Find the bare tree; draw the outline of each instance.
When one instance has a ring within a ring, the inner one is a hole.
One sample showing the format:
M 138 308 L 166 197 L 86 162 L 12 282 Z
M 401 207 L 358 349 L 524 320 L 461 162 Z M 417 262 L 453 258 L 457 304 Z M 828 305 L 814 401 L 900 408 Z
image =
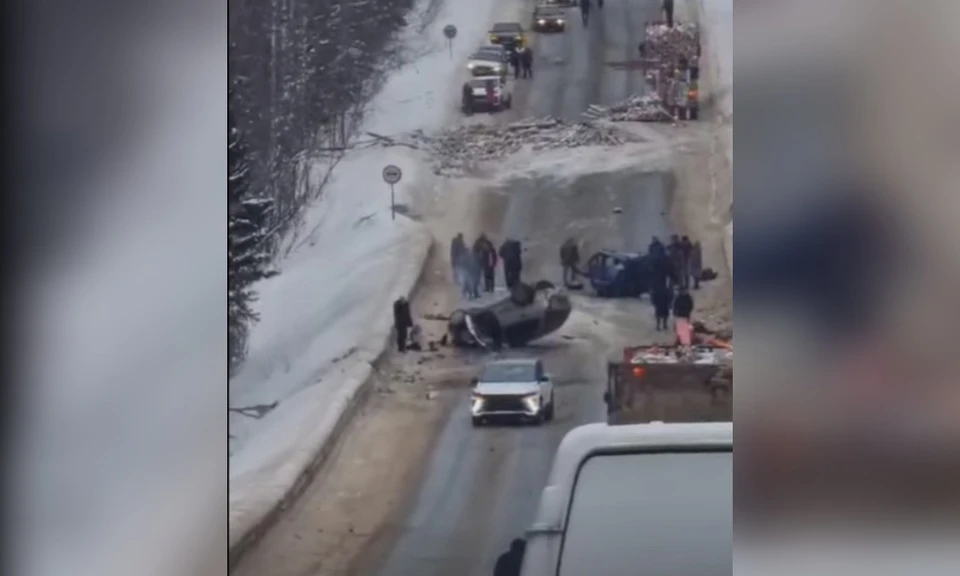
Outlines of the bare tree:
M 401 26 L 414 0 L 230 0 L 229 82 L 234 94 L 234 114 L 247 146 L 251 188 L 262 191 L 274 201 L 269 227 L 275 237 L 287 231 L 306 203 L 315 197 L 316 190 L 303 190 L 303 174 L 308 162 L 322 152 L 345 147 L 359 126 L 364 107 L 378 87 L 378 75 L 394 34 Z

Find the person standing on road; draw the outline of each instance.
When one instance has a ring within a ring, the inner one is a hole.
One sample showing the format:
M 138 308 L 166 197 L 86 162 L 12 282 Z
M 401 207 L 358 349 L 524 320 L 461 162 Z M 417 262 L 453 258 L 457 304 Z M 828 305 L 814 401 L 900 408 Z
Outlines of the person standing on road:
M 520 77 L 520 60 L 519 47 L 512 47 L 509 52 L 509 65 L 513 68 L 515 80 Z
M 568 238 L 562 245 L 560 251 L 560 257 L 563 274 L 563 281 L 565 286 L 569 287 L 574 283 L 577 278 L 580 260 L 579 249 L 576 242 L 573 238 Z
M 686 346 L 690 346 L 692 337 L 691 318 L 694 305 L 693 298 L 685 288 L 680 289 L 673 301 L 673 313 L 675 320 L 675 327 L 677 335 L 681 345 Z
M 522 70 L 522 74 L 523 78 L 533 78 L 532 66 L 533 60 L 533 55 L 532 50 L 528 47 L 522 47 L 519 57 Z
M 653 236 L 649 245 L 648 246 L 648 254 L 654 257 L 662 256 L 665 252 L 665 248 L 663 244 L 657 236 Z
M 499 557 L 495 565 L 493 576 L 519 576 L 522 567 L 522 563 L 526 545 L 526 541 L 518 538 L 511 542 L 510 549 Z
M 671 239 L 666 249 L 671 271 L 670 277 L 673 284 L 679 287 L 682 268 L 682 256 L 680 248 L 680 240 L 678 235 L 671 235 Z
M 450 255 L 450 260 L 454 281 L 461 290 L 464 286 L 463 273 L 463 265 L 462 258 L 466 250 L 465 240 L 462 233 L 458 233 L 451 242 Z
M 469 83 L 464 83 L 462 89 L 462 107 L 464 114 L 471 115 L 473 111 L 473 89 Z
M 482 269 L 479 260 L 473 252 L 464 250 L 463 260 L 465 279 L 465 296 L 469 299 L 476 299 L 480 297 L 479 290 L 482 274 Z
M 520 282 L 520 275 L 522 267 L 521 256 L 522 248 L 519 241 L 507 238 L 500 247 L 499 254 L 503 263 L 505 279 L 507 287 L 511 289 Z
M 684 235 L 681 239 L 679 246 L 681 266 L 680 273 L 680 283 L 683 288 L 689 289 L 691 276 L 690 259 L 693 246 L 688 236 Z
M 584 26 L 588 25 L 590 6 L 590 0 L 580 0 L 580 9 L 582 18 L 582 22 Z
M 673 294 L 672 290 L 662 283 L 661 285 L 654 286 L 651 296 L 655 314 L 656 326 L 656 331 L 667 330 L 671 304 L 672 304 Z
M 597 0 L 598 8 L 601 12 L 602 11 L 604 4 L 604 0 Z
M 686 80 L 686 75 L 684 71 L 678 70 L 674 71 L 672 90 L 673 92 L 674 118 L 682 120 L 689 120 L 688 108 L 689 98 L 689 84 Z
M 673 0 L 663 0 L 662 5 L 662 9 L 665 14 L 666 19 L 668 27 L 672 28 L 674 24 L 674 4 Z
M 496 249 L 491 241 L 482 232 L 473 245 L 473 251 L 480 264 L 482 270 L 484 287 L 484 291 L 489 292 L 493 292 L 495 285 L 495 271 L 498 259 Z
M 408 331 L 413 325 L 409 304 L 405 297 L 402 296 L 394 302 L 393 308 L 394 320 L 397 348 L 400 353 L 405 352 L 407 347 Z
M 691 247 L 689 261 L 690 274 L 693 280 L 693 287 L 696 291 L 699 289 L 702 272 L 702 249 L 700 241 L 695 241 Z

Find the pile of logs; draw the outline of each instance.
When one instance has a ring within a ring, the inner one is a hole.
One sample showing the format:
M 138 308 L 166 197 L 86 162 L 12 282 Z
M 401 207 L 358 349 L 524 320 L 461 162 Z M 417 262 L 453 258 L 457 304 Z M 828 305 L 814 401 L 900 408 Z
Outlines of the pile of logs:
M 457 176 L 467 174 L 482 163 L 501 159 L 514 154 L 524 148 L 536 151 L 591 146 L 617 146 L 637 139 L 622 133 L 613 127 L 589 122 L 571 124 L 551 117 L 530 120 L 525 120 L 505 125 L 473 124 L 450 129 L 435 135 L 428 135 L 418 131 L 412 135 L 417 147 L 428 151 L 434 158 L 434 171 L 438 174 Z
M 672 64 L 683 58 L 689 61 L 694 60 L 697 56 L 699 44 L 699 32 L 696 23 L 675 23 L 673 27 L 668 27 L 665 23 L 648 24 L 645 30 L 644 47 L 647 58 L 655 58 L 666 64 Z
M 655 94 L 635 95 L 625 100 L 607 107 L 591 105 L 584 116 L 592 120 L 605 120 L 615 122 L 674 122 L 674 118 L 665 108 L 659 96 Z

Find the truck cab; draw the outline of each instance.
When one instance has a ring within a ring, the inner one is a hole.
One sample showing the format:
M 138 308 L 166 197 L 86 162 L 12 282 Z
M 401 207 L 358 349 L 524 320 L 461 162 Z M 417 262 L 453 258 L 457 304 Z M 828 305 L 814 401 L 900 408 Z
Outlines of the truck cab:
M 532 527 L 526 533 L 526 545 L 522 561 L 521 576 L 622 576 L 626 574 L 683 574 L 687 576 L 732 575 L 732 470 L 733 422 L 712 423 L 655 423 L 613 426 L 601 423 L 573 428 L 561 442 Z

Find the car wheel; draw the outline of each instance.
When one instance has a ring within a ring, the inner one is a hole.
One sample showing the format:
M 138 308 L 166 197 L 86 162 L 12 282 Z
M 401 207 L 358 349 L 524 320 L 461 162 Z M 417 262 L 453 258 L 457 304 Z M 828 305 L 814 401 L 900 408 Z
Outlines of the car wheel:
M 478 417 L 472 417 L 472 423 L 473 427 L 478 427 L 482 426 L 483 422 L 482 418 Z
M 507 109 L 511 109 L 512 107 L 512 96 L 510 96 L 505 102 L 505 108 Z
M 547 409 L 546 420 L 549 421 L 554 421 L 555 409 L 554 395 L 551 394 L 550 402 Z

